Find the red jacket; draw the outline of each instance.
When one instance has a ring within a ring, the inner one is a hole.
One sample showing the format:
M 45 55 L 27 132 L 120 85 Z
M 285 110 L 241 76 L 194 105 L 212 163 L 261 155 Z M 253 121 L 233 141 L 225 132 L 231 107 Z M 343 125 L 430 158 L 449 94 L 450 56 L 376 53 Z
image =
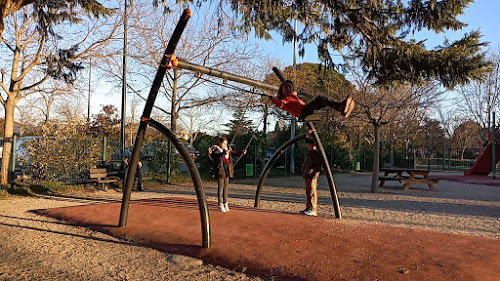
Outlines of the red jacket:
M 277 107 L 285 110 L 289 112 L 296 117 L 299 118 L 301 114 L 301 112 L 303 108 L 306 103 L 297 96 L 296 92 L 292 95 L 285 96 L 280 100 L 273 98 L 271 98 L 271 100 Z

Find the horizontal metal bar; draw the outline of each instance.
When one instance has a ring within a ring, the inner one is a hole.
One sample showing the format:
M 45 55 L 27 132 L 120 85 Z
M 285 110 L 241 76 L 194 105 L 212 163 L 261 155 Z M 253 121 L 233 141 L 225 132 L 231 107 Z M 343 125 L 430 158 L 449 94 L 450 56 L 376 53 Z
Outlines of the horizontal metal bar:
M 266 83 L 237 75 L 221 71 L 216 69 L 203 66 L 179 60 L 177 67 L 178 68 L 190 70 L 204 74 L 217 77 L 228 80 L 248 85 L 266 90 L 275 91 L 277 92 L 279 90 L 279 86 Z

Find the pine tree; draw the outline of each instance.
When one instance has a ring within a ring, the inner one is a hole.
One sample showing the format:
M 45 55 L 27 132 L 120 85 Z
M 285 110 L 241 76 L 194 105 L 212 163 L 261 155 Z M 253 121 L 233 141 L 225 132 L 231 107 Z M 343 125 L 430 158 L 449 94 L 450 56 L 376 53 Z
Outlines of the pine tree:
M 244 135 L 252 132 L 254 129 L 252 121 L 248 119 L 245 115 L 246 114 L 245 110 L 241 109 L 235 111 L 232 116 L 234 118 L 230 120 L 229 123 L 223 125 L 229 128 L 228 132 L 228 136 L 229 135 L 233 137 L 239 135 Z
M 317 44 L 319 57 L 326 66 L 331 67 L 339 66 L 334 63 L 332 50 L 341 53 L 346 60 L 353 59 L 361 61 L 363 69 L 377 83 L 386 83 L 392 81 L 405 81 L 415 83 L 437 79 L 445 86 L 450 88 L 482 77 L 489 67 L 481 50 L 487 44 L 480 41 L 480 33 L 476 31 L 464 35 L 462 39 L 452 42 L 447 42 L 431 50 L 426 48 L 423 42 L 407 38 L 408 34 L 422 30 L 429 30 L 437 33 L 449 30 L 457 31 L 467 25 L 457 19 L 474 0 L 412 0 L 405 4 L 400 0 L 272 0 L 249 1 L 237 0 L 220 0 L 221 4 L 229 2 L 235 15 L 233 25 L 235 29 L 248 33 L 253 30 L 257 37 L 270 39 L 272 30 L 283 36 L 283 42 L 292 42 L 296 37 L 299 42 L 299 53 L 303 55 L 305 44 L 313 42 Z M 304 27 L 296 36 L 291 19 L 297 19 Z M 199 4 L 202 0 L 192 1 Z
M 0 0 L 0 37 L 1 39 L 4 29 L 4 18 L 13 13 L 28 5 L 32 5 L 38 16 L 38 24 L 41 29 L 48 32 L 52 32 L 51 28 L 54 23 L 58 23 L 62 21 L 78 22 L 80 19 L 77 11 L 82 8 L 84 11 L 97 17 L 109 15 L 113 12 L 113 10 L 105 7 L 96 0 L 16 0 Z

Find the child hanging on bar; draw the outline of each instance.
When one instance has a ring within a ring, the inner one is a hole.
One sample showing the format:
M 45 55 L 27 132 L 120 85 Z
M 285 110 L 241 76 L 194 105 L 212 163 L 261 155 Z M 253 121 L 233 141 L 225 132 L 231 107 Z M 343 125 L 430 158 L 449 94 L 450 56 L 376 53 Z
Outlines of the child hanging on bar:
M 271 100 L 276 106 L 289 112 L 293 115 L 298 118 L 299 121 L 307 121 L 306 118 L 314 113 L 314 111 L 321 109 L 328 106 L 338 111 L 346 118 L 352 113 L 355 103 L 351 96 L 349 96 L 343 101 L 339 103 L 334 101 L 331 101 L 324 97 L 319 96 L 311 102 L 307 104 L 297 96 L 297 92 L 295 92 L 293 82 L 289 80 L 285 80 L 280 86 L 278 94 L 278 98 L 271 98 Z

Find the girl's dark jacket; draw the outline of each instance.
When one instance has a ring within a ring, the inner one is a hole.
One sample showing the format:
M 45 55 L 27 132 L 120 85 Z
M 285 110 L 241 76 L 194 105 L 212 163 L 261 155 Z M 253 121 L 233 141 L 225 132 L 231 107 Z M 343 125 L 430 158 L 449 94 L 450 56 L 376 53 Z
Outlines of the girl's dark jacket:
M 212 161 L 213 166 L 212 170 L 214 177 L 227 177 L 234 178 L 234 170 L 233 157 L 239 157 L 243 154 L 231 151 L 229 154 L 229 163 L 224 162 L 224 156 L 227 150 L 222 150 L 219 146 L 215 145 L 210 148 L 211 152 L 210 153 Z

